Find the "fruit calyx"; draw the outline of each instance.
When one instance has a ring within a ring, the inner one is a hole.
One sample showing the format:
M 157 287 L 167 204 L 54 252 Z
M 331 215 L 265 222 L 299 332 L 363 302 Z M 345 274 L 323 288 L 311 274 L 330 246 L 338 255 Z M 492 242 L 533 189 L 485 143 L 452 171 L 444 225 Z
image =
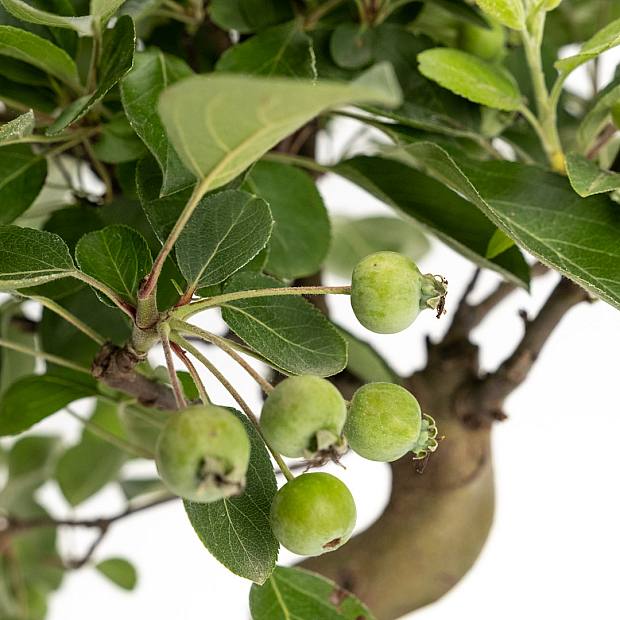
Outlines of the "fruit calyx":
M 440 318 L 445 311 L 445 301 L 448 291 L 447 287 L 448 283 L 447 279 L 441 275 L 431 274 L 423 274 L 421 286 L 420 309 L 430 308 L 436 310 L 437 314 L 437 318 Z
M 340 458 L 348 451 L 348 444 L 343 435 L 339 436 L 329 430 L 318 430 L 311 445 L 304 452 L 304 457 L 308 463 L 308 469 L 321 466 L 331 461 L 340 464 Z
M 422 423 L 420 433 L 418 438 L 411 450 L 413 454 L 413 460 L 422 460 L 437 450 L 439 444 L 437 439 L 438 431 L 435 421 L 430 415 L 422 413 Z
M 200 462 L 196 473 L 198 484 L 198 491 L 203 492 L 215 488 L 221 491 L 223 495 L 227 497 L 239 495 L 245 490 L 245 477 L 240 478 L 234 475 L 233 467 L 228 463 L 221 459 L 210 456 L 205 456 Z

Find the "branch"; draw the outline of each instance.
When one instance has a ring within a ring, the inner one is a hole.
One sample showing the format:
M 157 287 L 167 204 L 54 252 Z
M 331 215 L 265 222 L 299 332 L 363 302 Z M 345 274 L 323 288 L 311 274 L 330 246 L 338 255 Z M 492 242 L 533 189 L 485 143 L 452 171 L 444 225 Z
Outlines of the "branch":
M 495 372 L 488 375 L 474 385 L 467 396 L 457 398 L 459 409 L 466 414 L 460 413 L 461 417 L 468 417 L 472 415 L 480 422 L 482 417 L 493 419 L 501 419 L 505 417 L 501 410 L 504 401 L 508 395 L 524 382 L 546 343 L 554 330 L 568 311 L 577 304 L 590 300 L 589 294 L 579 286 L 568 279 L 562 278 L 548 298 L 536 317 L 527 321 L 523 337 L 514 351 L 499 367 Z
M 124 392 L 134 397 L 144 406 L 167 410 L 173 410 L 177 409 L 174 393 L 169 387 L 146 377 L 135 370 L 136 365 L 144 359 L 125 347 L 120 347 L 108 342 L 99 352 L 93 362 L 91 370 L 92 375 L 110 387 Z

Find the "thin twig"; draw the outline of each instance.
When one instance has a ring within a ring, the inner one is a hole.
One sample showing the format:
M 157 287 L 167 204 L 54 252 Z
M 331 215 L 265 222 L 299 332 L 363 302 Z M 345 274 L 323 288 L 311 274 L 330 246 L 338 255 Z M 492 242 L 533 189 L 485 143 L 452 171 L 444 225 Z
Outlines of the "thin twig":
M 183 392 L 183 390 L 175 370 L 172 354 L 171 345 L 169 338 L 169 327 L 165 324 L 161 324 L 158 330 L 160 336 L 161 342 L 165 357 L 168 372 L 171 384 L 175 397 L 177 408 L 182 409 L 187 405 Z
M 205 404 L 210 404 L 211 402 L 204 384 L 201 379 L 196 368 L 184 351 L 176 342 L 171 342 L 171 346 L 173 351 L 186 367 L 192 378 L 200 395 L 201 401 Z
M 70 361 L 55 355 L 36 350 L 20 344 L 3 339 L 0 339 L 0 346 L 9 349 L 32 356 L 33 357 L 42 359 L 46 361 L 72 370 L 90 375 L 90 371 L 89 370 Z

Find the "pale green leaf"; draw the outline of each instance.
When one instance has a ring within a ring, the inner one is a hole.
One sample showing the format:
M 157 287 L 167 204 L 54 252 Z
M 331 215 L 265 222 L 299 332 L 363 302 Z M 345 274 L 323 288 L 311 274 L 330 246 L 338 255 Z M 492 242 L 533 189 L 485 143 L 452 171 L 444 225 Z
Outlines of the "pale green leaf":
M 74 274 L 76 270 L 65 242 L 57 235 L 43 231 L 10 225 L 0 226 L 0 290 L 13 290 L 30 286 L 34 286 Z
M 525 12 L 523 0 L 476 0 L 476 2 L 485 13 L 497 20 L 504 25 L 515 30 L 523 30 L 525 27 Z
M 22 313 L 19 306 L 11 304 L 1 307 L 0 322 L 0 334 L 3 339 L 32 349 L 36 349 L 36 334 Z M 22 377 L 34 373 L 36 360 L 33 356 L 4 347 L 0 347 L 0 397 L 9 386 Z
M 258 583 L 264 583 L 274 569 L 278 554 L 279 545 L 272 532 L 269 519 L 270 507 L 277 490 L 276 480 L 272 464 L 264 443 L 246 416 L 232 410 L 243 423 L 251 443 L 251 450 L 245 490 L 242 495 L 210 503 L 196 503 L 185 500 L 184 504 L 189 520 L 201 541 L 214 557 L 235 574 Z
M 118 447 L 100 437 L 86 426 L 79 442 L 66 450 L 57 463 L 55 477 L 65 498 L 72 506 L 76 506 L 90 497 L 103 488 L 106 484 L 115 479 L 127 457 L 125 453 Z M 101 400 L 89 420 L 89 423 L 119 437 L 123 435 L 117 413 L 117 405 Z
M 95 382 L 87 377 L 80 382 L 72 379 L 59 376 L 45 375 L 32 375 L 21 379 L 11 385 L 4 394 L 0 403 L 0 435 L 14 435 L 22 432 L 76 400 L 96 394 Z
M 335 328 L 315 306 L 299 296 L 273 296 L 245 299 L 227 303 L 222 306 L 222 316 L 231 329 L 254 350 L 277 368 L 288 374 L 312 374 L 320 376 L 330 376 L 342 370 L 346 364 L 346 344 Z M 240 273 L 230 279 L 223 292 L 277 287 L 282 285 L 279 281 L 264 275 L 252 273 Z
M 0 145 L 7 142 L 13 142 L 32 134 L 35 126 L 35 119 L 33 111 L 29 109 L 29 111 L 6 123 L 0 126 Z
M 0 25 L 0 56 L 7 56 L 30 64 L 55 77 L 74 88 L 79 90 L 79 79 L 76 65 L 72 58 L 62 49 L 44 38 L 22 29 L 6 25 Z
M 7 224 L 13 222 L 27 210 L 38 196 L 44 185 L 47 175 L 47 163 L 45 158 L 33 152 L 28 145 L 12 145 L 10 146 L 0 146 L 0 213 L 0 224 Z
M 105 284 L 122 299 L 130 303 L 136 303 L 138 289 L 142 280 L 148 273 L 152 265 L 152 257 L 146 240 L 136 231 L 124 225 L 112 225 L 87 234 L 81 238 L 76 247 L 76 260 L 82 271 Z
M 482 267 L 493 269 L 517 285 L 527 287 L 529 282 L 529 267 L 518 248 L 512 248 L 492 259 L 486 257 L 488 245 L 497 228 L 487 217 L 465 199 L 451 191 L 441 182 L 427 176 L 412 167 L 411 163 L 376 157 L 358 157 L 339 163 L 332 170 L 350 180 L 402 214 L 411 217 L 419 224 L 449 246 Z M 402 149 L 408 154 L 413 145 Z
M 222 282 L 245 265 L 264 248 L 270 237 L 273 223 L 269 207 L 265 201 L 246 192 L 235 190 L 228 190 L 205 197 L 193 213 L 176 244 L 176 254 L 179 268 L 188 282 L 188 290 L 193 290 Z
M 354 268 L 360 260 L 375 252 L 382 251 L 390 251 L 402 253 L 417 262 L 428 250 L 430 245 L 424 234 L 416 223 L 408 219 L 393 217 L 376 216 L 365 218 L 355 219 L 342 217 L 332 218 L 332 242 L 326 265 L 328 270 L 342 277 L 350 279 Z
M 617 19 L 606 26 L 585 43 L 578 54 L 557 61 L 555 65 L 559 72 L 563 74 L 568 74 L 581 65 L 597 57 L 608 50 L 620 45 L 620 19 Z
M 167 137 L 165 130 L 157 112 L 157 101 L 162 91 L 175 82 L 192 74 L 191 69 L 181 60 L 157 50 L 149 50 L 135 55 L 134 67 L 121 82 L 121 93 L 123 105 L 130 123 L 135 131 L 141 138 L 157 160 L 163 174 L 162 197 L 195 183 L 195 178 L 184 166 Z
M 250 609 L 253 620 L 374 620 L 372 613 L 361 601 L 332 581 L 314 573 L 299 568 L 277 567 L 267 582 L 261 586 L 253 585 L 250 594 Z
M 426 169 L 454 191 L 477 206 L 510 237 L 526 250 L 567 277 L 575 281 L 593 294 L 620 308 L 620 222 L 617 205 L 604 196 L 581 198 L 575 194 L 566 178 L 536 167 L 512 162 L 494 162 L 456 161 L 438 147 L 429 143 L 407 146 L 424 164 Z
M 247 178 L 245 187 L 268 203 L 275 223 L 270 241 L 266 269 L 270 273 L 279 277 L 291 279 L 310 275 L 318 271 L 328 251 L 330 240 L 330 224 L 325 206 L 312 178 L 305 173 L 293 167 L 278 163 L 260 161 L 253 166 Z
M 423 75 L 451 91 L 469 100 L 492 108 L 510 111 L 519 109 L 522 104 L 522 98 L 515 80 L 507 71 L 499 66 L 483 60 L 473 55 L 459 50 L 443 48 L 438 48 L 425 51 L 418 55 L 420 70 Z
M 605 193 L 620 189 L 620 174 L 610 171 L 600 169 L 596 163 L 577 153 L 573 152 L 566 155 L 566 165 L 568 177 L 573 188 L 580 196 L 585 197 L 597 194 Z
M 75 101 L 63 111 L 53 124 L 47 130 L 46 134 L 53 135 L 60 133 L 70 125 L 78 120 L 88 112 L 94 104 L 101 100 L 108 92 L 132 67 L 135 44 L 135 31 L 132 19 L 126 15 L 119 18 L 113 29 L 106 30 L 103 35 L 102 51 L 98 71 L 97 87 L 92 94 L 83 96 Z
M 106 21 L 124 4 L 125 0 L 91 0 L 90 5 L 90 14 L 100 19 L 104 22 Z
M 216 66 L 218 71 L 268 76 L 277 75 L 302 78 L 316 78 L 316 69 L 314 65 L 314 56 L 311 39 L 300 29 L 300 22 L 294 21 L 267 29 L 245 41 L 230 48 L 222 54 Z
M 112 582 L 123 589 L 128 590 L 133 590 L 137 583 L 137 573 L 135 567 L 128 560 L 121 558 L 110 558 L 95 565 L 96 570 Z
M 180 157 L 196 177 L 209 179 L 206 184 L 209 189 L 220 187 L 237 176 L 278 142 L 326 109 L 358 102 L 379 103 L 396 106 L 400 100 L 400 90 L 392 70 L 388 65 L 377 65 L 358 80 L 347 84 L 324 81 L 315 82 L 292 79 L 229 75 L 219 73 L 188 78 L 166 89 L 159 100 L 159 111 L 169 136 Z
M 496 257 L 514 246 L 514 241 L 501 230 L 497 229 L 489 241 L 487 248 L 486 255 L 487 258 L 492 259 Z
M 582 152 L 587 152 L 603 128 L 605 122 L 609 121 L 614 107 L 620 103 L 620 81 L 614 80 L 609 86 L 599 93 L 592 107 L 584 117 L 581 122 L 577 132 L 577 136 L 579 147 Z
M 39 9 L 21 0 L 0 0 L 8 12 L 23 21 L 45 26 L 70 29 L 82 36 L 92 36 L 93 32 L 92 25 L 92 18 L 90 15 L 77 17 L 60 15 Z

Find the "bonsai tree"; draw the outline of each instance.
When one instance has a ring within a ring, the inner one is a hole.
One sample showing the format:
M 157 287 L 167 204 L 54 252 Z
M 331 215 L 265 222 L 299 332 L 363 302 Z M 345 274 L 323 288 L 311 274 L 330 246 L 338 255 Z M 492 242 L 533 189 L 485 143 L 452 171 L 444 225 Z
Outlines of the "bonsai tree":
M 1 319 L 0 416 L 2 487 L 0 494 L 0 618 L 39 620 L 66 572 L 92 566 L 123 588 L 133 588 L 137 574 L 128 559 L 100 557 L 98 543 L 127 516 L 165 502 L 182 500 L 197 539 L 227 569 L 253 582 L 249 604 L 253 620 L 392 619 L 441 598 L 472 566 L 486 540 L 493 517 L 492 427 L 504 418 L 503 400 L 526 379 L 549 335 L 573 305 L 598 300 L 620 308 L 619 143 L 620 77 L 599 91 L 597 57 L 620 42 L 620 4 L 599 0 L 215 0 L 0 0 L 0 259 Z M 498 303 L 548 269 L 558 272 L 558 283 L 536 316 L 525 318 L 524 336 L 495 372 L 482 375 L 470 334 Z M 419 311 L 435 312 L 446 324 L 442 339 L 427 342 L 427 366 L 402 378 L 366 343 L 330 321 L 326 295 L 348 295 L 360 324 L 376 333 L 397 333 L 414 324 Z M 392 463 L 392 497 L 380 519 L 351 540 L 356 514 L 354 498 L 338 477 L 318 470 L 327 461 L 345 459 L 349 449 L 371 460 Z M 395 219 L 330 219 L 315 183 L 326 173 L 340 175 L 393 208 Z M 316 136 L 343 116 L 385 136 L 361 154 L 328 163 L 315 158 Z M 415 263 L 427 247 L 427 234 L 448 245 L 479 268 L 461 300 L 449 295 L 441 263 L 424 275 Z M 72 519 L 68 511 L 110 484 L 119 485 L 128 501 L 123 511 L 108 518 Z M 265 395 L 262 417 L 248 405 L 246 391 L 223 374 L 212 361 L 217 348 L 241 365 Z M 63 557 L 56 538 L 62 528 L 91 528 L 98 536 L 82 557 Z M 79 420 L 84 432 L 73 442 L 37 430 L 37 423 L 63 410 Z M 572 71 L 587 63 L 591 69 L 593 97 L 585 99 L 563 88 Z M 49 514 L 35 492 L 53 480 L 67 500 L 66 514 Z M 477 304 L 470 301 L 480 270 L 491 270 L 503 278 L 498 288 Z M 154 459 L 160 478 L 129 478 L 123 465 L 133 459 Z M 300 567 L 276 567 L 280 545 L 307 557 Z M 207 312 L 196 325 L 195 316 L 217 308 L 230 331 L 217 333 Z M 237 406 L 213 401 L 210 386 L 219 381 Z M 321 273 L 336 269 L 348 279 L 343 286 L 325 286 Z M 164 352 L 166 367 L 153 367 L 146 356 L 155 348 Z M 93 413 L 80 415 L 71 404 L 88 397 Z M 253 357 L 273 370 L 263 376 L 249 361 Z M 562 47 L 577 43 L 579 51 L 567 56 Z

